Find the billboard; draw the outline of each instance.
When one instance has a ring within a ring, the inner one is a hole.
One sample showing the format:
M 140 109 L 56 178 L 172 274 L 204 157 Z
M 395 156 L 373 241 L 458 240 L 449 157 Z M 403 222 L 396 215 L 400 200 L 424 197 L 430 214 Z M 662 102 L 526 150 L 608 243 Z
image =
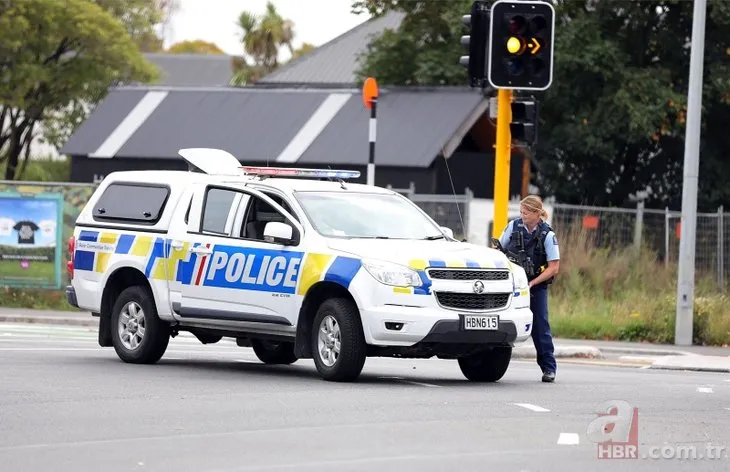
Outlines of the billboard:
M 14 193 L 0 193 L 0 286 L 10 287 L 61 289 L 62 265 L 63 194 L 54 193 L 41 193 L 30 195 Z

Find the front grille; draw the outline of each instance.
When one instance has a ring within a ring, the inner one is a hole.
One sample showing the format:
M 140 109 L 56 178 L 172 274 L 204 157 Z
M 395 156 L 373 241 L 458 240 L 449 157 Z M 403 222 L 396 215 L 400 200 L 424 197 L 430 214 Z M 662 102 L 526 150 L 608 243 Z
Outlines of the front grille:
M 481 294 L 469 293 L 447 292 L 435 292 L 436 299 L 441 306 L 445 308 L 467 310 L 490 310 L 503 308 L 507 306 L 511 293 L 485 293 Z
M 477 280 L 488 281 L 509 280 L 509 272 L 504 270 L 488 270 L 474 269 L 470 270 L 444 269 L 430 269 L 427 274 L 433 279 L 460 280 Z

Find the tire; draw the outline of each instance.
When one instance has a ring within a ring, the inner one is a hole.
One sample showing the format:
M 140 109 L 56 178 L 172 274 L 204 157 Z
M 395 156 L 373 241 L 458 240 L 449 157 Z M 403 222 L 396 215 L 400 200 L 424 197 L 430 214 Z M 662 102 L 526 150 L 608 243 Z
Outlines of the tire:
M 476 382 L 495 382 L 501 379 L 507 371 L 511 360 L 512 350 L 511 346 L 501 346 L 467 357 L 462 357 L 457 360 L 462 373 L 468 380 Z
M 128 363 L 141 364 L 154 364 L 164 355 L 170 339 L 170 328 L 168 324 L 159 319 L 153 297 L 147 288 L 139 286 L 133 286 L 125 289 L 116 300 L 111 317 L 111 335 L 114 349 L 121 360 Z M 130 325 L 126 320 L 136 312 L 138 318 Z M 139 327 L 143 328 L 142 334 L 139 331 Z
M 291 364 L 297 361 L 298 359 L 294 354 L 294 343 L 290 342 L 279 342 L 264 340 L 252 340 L 252 347 L 257 357 L 265 364 Z
M 348 382 L 356 380 L 363 369 L 366 358 L 366 346 L 359 311 L 352 301 L 342 298 L 327 299 L 320 305 L 313 321 L 311 342 L 314 363 L 323 380 L 341 382 Z M 323 352 L 336 354 L 334 360 L 322 353 Z M 339 352 L 337 352 L 336 343 L 339 337 Z M 332 336 L 328 337 L 326 331 L 332 332 Z

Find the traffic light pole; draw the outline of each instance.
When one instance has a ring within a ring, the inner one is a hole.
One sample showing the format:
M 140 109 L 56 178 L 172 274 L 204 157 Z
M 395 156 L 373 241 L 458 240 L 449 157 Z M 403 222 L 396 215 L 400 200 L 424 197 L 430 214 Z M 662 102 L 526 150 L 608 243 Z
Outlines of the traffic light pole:
M 512 93 L 512 89 L 499 89 L 497 102 L 498 106 L 495 152 L 494 193 L 494 219 L 492 227 L 494 238 L 499 238 L 508 221 L 509 188 L 510 176 L 511 141 L 510 129 Z

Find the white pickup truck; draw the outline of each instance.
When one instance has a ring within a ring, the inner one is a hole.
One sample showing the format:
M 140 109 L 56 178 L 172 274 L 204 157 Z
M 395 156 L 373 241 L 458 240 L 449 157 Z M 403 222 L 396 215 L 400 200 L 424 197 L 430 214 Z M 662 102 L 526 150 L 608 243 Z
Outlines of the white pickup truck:
M 352 381 L 359 377 L 367 356 L 456 359 L 464 376 L 473 381 L 497 381 L 506 373 L 514 344 L 529 339 L 532 322 L 527 276 L 522 268 L 509 262 L 500 251 L 455 240 L 450 229 L 440 227 L 409 199 L 388 189 L 347 182 L 359 172 L 245 166 L 224 150 L 198 148 L 179 151 L 192 171 L 132 171 L 111 173 L 101 183 L 78 218 L 69 246 L 70 286 L 66 289 L 69 303 L 100 317 L 99 345 L 113 346 L 123 362 L 155 363 L 163 356 L 170 338 L 185 330 L 207 345 L 226 337 L 235 338 L 239 346 L 250 346 L 264 363 L 286 364 L 312 357 L 320 376 L 331 381 Z

